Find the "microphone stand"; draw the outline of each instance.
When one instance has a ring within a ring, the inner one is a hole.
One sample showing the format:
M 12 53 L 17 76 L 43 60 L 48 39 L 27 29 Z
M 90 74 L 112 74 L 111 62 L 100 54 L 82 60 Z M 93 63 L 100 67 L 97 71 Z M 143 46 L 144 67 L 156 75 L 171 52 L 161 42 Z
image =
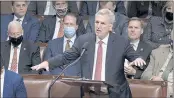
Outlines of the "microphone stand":
M 65 67 L 62 71 L 57 77 L 51 84 L 49 87 L 48 92 L 48 98 L 51 98 L 51 89 L 52 87 L 55 83 L 61 76 L 68 67 L 73 65 L 79 61 L 86 50 L 85 48 L 84 48 L 80 55 L 76 60 Z

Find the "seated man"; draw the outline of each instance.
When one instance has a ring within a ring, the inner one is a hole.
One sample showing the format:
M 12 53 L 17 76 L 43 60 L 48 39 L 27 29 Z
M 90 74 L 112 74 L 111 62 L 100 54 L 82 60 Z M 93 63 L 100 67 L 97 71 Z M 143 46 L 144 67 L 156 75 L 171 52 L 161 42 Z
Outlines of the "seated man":
M 174 98 L 172 97 L 173 93 L 173 74 L 174 68 L 173 63 L 174 65 L 173 56 L 173 46 L 167 46 L 165 47 L 160 47 L 156 49 L 153 50 L 151 55 L 150 57 L 150 61 L 148 66 L 144 72 L 143 73 L 141 77 L 144 80 L 163 81 L 168 81 L 167 96 L 167 98 Z
M 4 66 L 8 69 L 17 73 L 22 74 L 27 74 L 36 73 L 38 72 L 32 71 L 30 67 L 40 63 L 41 62 L 40 55 L 40 48 L 31 41 L 23 40 L 23 30 L 21 24 L 17 21 L 13 21 L 9 23 L 8 28 L 8 32 L 9 40 L 7 41 L 1 42 L 1 54 L 4 58 Z
M 165 6 L 163 7 L 162 14 L 163 14 L 162 17 L 153 16 L 149 19 L 149 23 L 147 25 L 146 29 L 144 31 L 143 36 L 143 40 L 149 44 L 154 48 L 152 49 L 155 49 L 159 47 L 162 47 L 171 43 L 172 39 L 171 41 L 171 32 L 173 28 L 173 13 L 172 9 L 173 1 L 167 1 Z
M 7 15 L 1 15 L 1 41 L 5 41 L 9 39 L 7 35 L 8 25 L 10 22 L 14 20 L 19 21 L 23 28 L 24 32 L 23 38 L 24 40 L 28 40 L 35 41 L 38 34 L 39 26 L 40 26 L 39 21 L 36 17 L 32 16 L 31 15 L 26 13 L 27 11 L 28 3 L 30 2 L 24 1 L 12 1 L 12 9 L 14 13 Z
M 127 37 L 127 26 L 128 18 L 122 14 L 118 13 L 118 12 L 114 12 L 115 7 L 116 7 L 116 2 L 114 1 L 100 1 L 100 5 L 99 7 L 100 9 L 104 9 L 106 8 L 112 11 L 112 13 L 113 11 L 115 15 L 115 21 L 113 27 L 113 32 L 118 34 L 121 35 L 123 35 L 126 39 Z M 89 33 L 94 33 L 95 27 L 94 29 L 95 20 L 95 16 L 90 16 L 89 19 L 89 21 L 86 28 L 86 32 Z
M 45 53 L 43 59 L 43 60 L 47 60 L 52 57 L 57 56 L 55 55 L 61 54 L 66 50 L 67 50 L 72 47 L 73 44 L 77 37 L 76 35 L 76 31 L 78 28 L 77 22 L 76 24 L 77 19 L 75 15 L 71 13 L 67 13 L 69 14 L 65 15 L 64 20 L 64 36 L 60 38 L 59 38 L 49 41 L 48 46 L 45 51 Z M 63 74 L 66 75 L 71 76 L 75 76 L 80 75 L 80 71 L 79 73 L 80 68 L 80 64 L 76 65 L 78 66 L 73 66 L 67 69 L 67 71 Z M 63 67 L 59 67 L 55 69 L 50 71 L 51 74 L 58 74 L 62 71 Z
M 130 66 L 126 65 L 128 64 L 128 61 L 125 61 L 124 68 L 128 78 L 140 79 L 143 72 L 146 68 L 150 60 L 150 56 L 152 49 L 152 47 L 148 44 L 141 40 L 141 34 L 143 34 L 143 24 L 142 20 L 141 20 L 138 18 L 134 17 L 130 19 L 128 23 L 128 36 L 130 40 L 130 43 L 133 47 L 135 51 L 139 53 L 144 60 L 145 60 L 147 65 L 144 65 L 143 68 L 138 67 L 134 66 Z
M 0 56 L 1 60 L 0 71 L 1 78 L 0 76 L 1 82 L 1 86 L 0 95 L 1 95 L 0 97 L 3 98 L 27 98 L 27 94 L 26 89 L 24 84 L 23 79 L 20 75 L 13 72 L 5 69 L 4 67 L 2 58 Z
M 38 37 L 37 38 L 37 42 L 47 43 L 49 41 L 53 39 L 54 39 L 58 38 L 63 37 L 64 34 L 63 29 L 63 17 L 67 14 L 68 6 L 68 1 L 52 1 L 52 3 L 54 7 L 56 10 L 56 15 L 48 17 L 43 21 L 40 28 Z M 79 26 L 77 30 L 77 36 L 79 36 L 85 33 L 86 33 L 85 30 L 83 23 L 83 22 L 82 18 L 78 17 L 78 24 Z

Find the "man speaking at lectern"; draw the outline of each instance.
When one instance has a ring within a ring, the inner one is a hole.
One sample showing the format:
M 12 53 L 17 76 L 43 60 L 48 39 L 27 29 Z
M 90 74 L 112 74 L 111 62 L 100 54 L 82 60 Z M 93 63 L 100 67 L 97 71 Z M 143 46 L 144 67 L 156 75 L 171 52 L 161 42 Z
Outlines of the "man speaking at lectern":
M 108 87 L 109 98 L 132 98 L 131 92 L 127 81 L 124 74 L 124 62 L 125 58 L 129 61 L 131 62 L 129 66 L 135 65 L 138 66 L 142 67 L 143 64 L 146 64 L 145 61 L 140 58 L 138 58 L 139 56 L 134 50 L 129 41 L 123 37 L 119 36 L 118 34 L 112 33 L 112 28 L 115 17 L 113 13 L 110 10 L 106 9 L 101 9 L 96 13 L 95 18 L 95 33 L 89 33 L 79 36 L 75 43 L 74 44 L 71 49 L 65 52 L 61 55 L 56 55 L 58 56 L 48 59 L 50 60 L 45 61 L 38 65 L 32 67 L 33 70 L 38 70 L 44 68 L 48 71 L 50 69 L 67 64 L 68 64 L 77 59 L 81 54 L 85 45 L 87 41 L 88 43 L 86 50 L 82 57 L 81 56 L 80 62 L 82 65 L 82 72 L 85 78 L 91 79 L 94 80 L 104 81 L 109 84 L 113 86 L 112 87 Z

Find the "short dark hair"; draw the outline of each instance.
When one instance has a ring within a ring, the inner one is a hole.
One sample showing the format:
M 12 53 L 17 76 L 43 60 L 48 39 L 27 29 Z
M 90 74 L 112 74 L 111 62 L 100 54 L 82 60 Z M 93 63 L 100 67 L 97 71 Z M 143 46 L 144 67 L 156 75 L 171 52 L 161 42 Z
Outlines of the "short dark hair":
M 56 0 L 58 1 L 52 1 L 52 5 L 55 6 L 55 3 L 60 0 Z M 68 1 L 64 1 L 67 3 L 68 5 Z
M 77 15 L 75 13 L 69 12 L 64 16 L 65 19 L 66 16 L 70 16 L 75 18 L 76 20 L 76 25 L 77 23 Z M 64 20 L 64 19 L 63 18 L 63 20 Z
M 128 26 L 130 22 L 133 21 L 139 21 L 141 25 L 142 28 L 144 28 L 144 24 L 142 20 L 143 19 L 141 19 L 137 17 L 133 17 L 129 19 L 128 24 Z
M 24 0 L 22 1 L 26 2 L 27 5 L 29 5 L 30 1 Z M 18 2 L 16 1 L 12 1 L 11 4 L 12 2 L 12 6 L 13 6 L 15 2 Z

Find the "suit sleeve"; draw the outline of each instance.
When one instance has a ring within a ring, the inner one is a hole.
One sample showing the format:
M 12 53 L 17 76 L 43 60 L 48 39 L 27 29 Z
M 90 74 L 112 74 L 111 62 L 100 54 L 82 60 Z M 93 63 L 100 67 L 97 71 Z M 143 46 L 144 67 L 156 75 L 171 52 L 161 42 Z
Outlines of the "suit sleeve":
M 31 41 L 35 42 L 39 32 L 40 24 L 39 20 L 37 18 L 35 21 L 34 19 L 30 29 L 30 33 L 29 40 L 33 40 Z
M 86 33 L 92 33 L 92 28 L 90 22 L 90 20 L 88 20 L 88 23 L 86 27 Z
M 88 10 L 87 1 L 82 1 L 82 7 L 80 11 L 80 16 L 84 16 L 88 15 Z
M 27 98 L 27 92 L 25 87 L 24 82 L 22 77 L 18 78 L 18 79 L 15 84 L 16 86 L 15 92 L 16 98 Z
M 43 59 L 44 61 L 47 60 L 52 57 L 52 52 L 51 47 L 52 47 L 50 42 L 49 41 L 47 48 L 46 47 L 43 53 Z
M 141 79 L 146 80 L 152 79 L 151 78 L 153 74 L 152 72 L 153 70 L 153 66 L 155 66 L 155 55 L 154 57 L 153 52 L 150 56 L 150 61 L 148 66 L 144 72 L 142 74 Z
M 151 41 L 152 37 L 151 33 L 152 35 L 152 26 L 151 22 L 149 22 L 146 27 L 143 34 L 143 40 L 147 43 L 154 49 L 158 48 L 160 45 L 161 44 L 156 43 Z
M 115 11 L 116 9 L 116 12 L 118 12 L 122 14 L 126 15 L 126 9 L 124 5 L 124 2 L 122 1 L 117 1 L 116 7 Z
M 77 36 L 79 36 L 85 34 L 86 32 L 84 25 L 83 20 L 81 16 L 79 16 L 77 22 L 78 23 Z
M 35 46 L 35 48 L 32 53 L 32 59 L 31 57 L 32 61 L 32 66 L 34 66 L 41 63 L 40 51 L 40 47 L 39 46 Z
M 70 63 L 75 60 L 79 57 L 81 52 L 81 50 L 80 46 L 81 48 L 80 41 L 81 43 L 80 36 L 75 42 L 73 46 L 71 47 L 73 48 L 71 48 L 63 53 L 64 54 L 59 54 L 56 56 L 49 59 L 48 58 L 49 67 L 51 70 L 57 67 L 65 65 Z

